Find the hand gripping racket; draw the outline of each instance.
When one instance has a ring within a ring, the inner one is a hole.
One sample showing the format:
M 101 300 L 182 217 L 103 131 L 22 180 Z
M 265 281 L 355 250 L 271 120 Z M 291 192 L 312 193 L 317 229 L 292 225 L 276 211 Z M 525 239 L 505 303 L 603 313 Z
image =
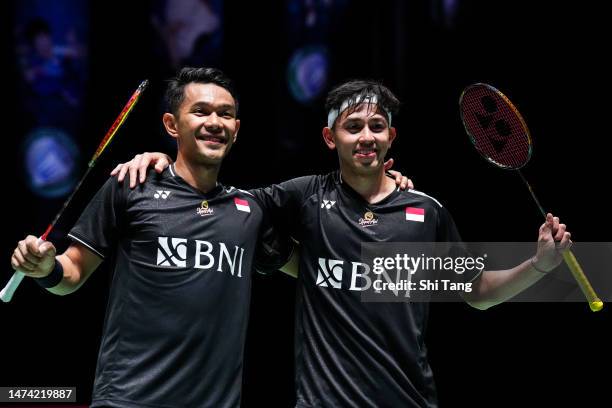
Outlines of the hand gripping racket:
M 500 168 L 508 170 L 516 170 L 527 187 L 542 215 L 546 218 L 546 213 L 537 198 L 533 190 L 520 170 L 529 160 L 532 154 L 532 139 L 526 123 L 516 107 L 512 103 L 503 93 L 488 84 L 477 83 L 464 88 L 459 101 L 461 118 L 467 133 L 476 149 L 487 161 Z M 592 311 L 600 311 L 603 307 L 603 302 L 599 299 L 573 253 L 569 250 L 561 253 L 571 272 L 588 301 Z
M 71 194 L 64 203 L 61 209 L 43 234 L 39 239 L 39 243 L 45 240 L 56 224 L 59 219 L 94 166 L 99 157 L 112 140 L 117 131 L 121 126 L 145 89 L 148 85 L 148 81 L 144 80 L 132 95 L 102 140 L 92 158 L 89 162 L 87 170 L 80 180 Z M 14 293 L 25 276 L 23 272 L 16 270 L 13 275 L 4 288 L 0 292 L 0 299 L 4 302 L 10 302 Z

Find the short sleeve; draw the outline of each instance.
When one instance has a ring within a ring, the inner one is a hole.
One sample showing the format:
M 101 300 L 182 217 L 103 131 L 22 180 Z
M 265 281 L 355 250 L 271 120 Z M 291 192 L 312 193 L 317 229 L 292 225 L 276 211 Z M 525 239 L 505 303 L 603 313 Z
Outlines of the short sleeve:
M 118 241 L 120 228 L 123 219 L 125 215 L 126 201 L 127 193 L 125 183 L 118 183 L 116 177 L 110 177 L 100 189 L 89 203 L 68 235 L 74 241 L 80 243 L 102 258 L 105 258 L 113 249 Z

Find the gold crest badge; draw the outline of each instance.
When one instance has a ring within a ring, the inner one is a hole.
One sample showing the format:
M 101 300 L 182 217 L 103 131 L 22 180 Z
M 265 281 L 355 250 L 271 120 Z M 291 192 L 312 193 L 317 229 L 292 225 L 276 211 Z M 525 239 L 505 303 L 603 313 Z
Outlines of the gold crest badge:
M 201 216 L 203 216 L 212 215 L 214 211 L 209 205 L 208 201 L 207 200 L 203 200 L 200 205 L 200 206 L 197 210 L 197 214 Z

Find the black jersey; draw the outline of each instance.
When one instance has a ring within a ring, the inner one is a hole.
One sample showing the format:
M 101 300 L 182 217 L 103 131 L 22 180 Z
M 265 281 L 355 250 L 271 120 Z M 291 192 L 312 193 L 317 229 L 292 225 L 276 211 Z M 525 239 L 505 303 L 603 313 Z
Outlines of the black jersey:
M 440 241 L 459 242 L 460 238 L 450 214 L 434 199 L 416 191 L 395 191 L 378 203 L 370 204 L 342 180 L 336 171 L 328 175 L 302 177 L 255 192 L 268 210 L 285 222 L 301 245 L 296 318 L 296 382 L 298 407 L 432 407 L 437 405 L 434 380 L 428 361 L 424 337 L 429 308 L 427 303 L 368 303 L 361 300 L 362 291 L 366 289 L 367 280 L 357 278 L 364 272 L 355 267 L 361 257 L 361 244 L 369 242 L 433 242 Z M 331 283 L 324 275 L 334 268 L 335 282 Z M 463 276 L 470 282 L 478 276 Z
M 263 233 L 262 222 L 264 215 L 260 206 L 250 193 L 218 185 L 206 195 L 193 188 L 177 175 L 171 165 L 161 176 L 150 171 L 146 183 L 133 190 L 111 178 L 94 197 L 69 235 L 73 240 L 82 244 L 103 258 L 113 255 L 115 264 L 96 372 L 92 406 L 135 407 L 236 407 L 240 405 L 244 340 L 247 326 L 251 284 L 251 271 L 258 236 Z M 277 269 L 287 259 L 278 259 Z

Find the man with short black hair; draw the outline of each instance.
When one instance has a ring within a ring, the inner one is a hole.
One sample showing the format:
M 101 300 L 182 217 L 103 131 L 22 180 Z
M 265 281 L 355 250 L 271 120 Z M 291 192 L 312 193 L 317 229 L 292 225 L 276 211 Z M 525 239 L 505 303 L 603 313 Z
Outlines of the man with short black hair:
M 261 243 L 258 253 L 259 263 L 275 270 L 287 262 L 291 248 L 279 244 L 260 206 L 251 194 L 216 182 L 222 161 L 236 140 L 240 124 L 237 99 L 230 80 L 220 71 L 212 68 L 184 68 L 169 82 L 166 95 L 169 111 L 163 115 L 163 123 L 169 135 L 178 141 L 177 162 L 160 174 L 152 172 L 145 183 L 133 190 L 110 178 L 91 201 L 70 233 L 73 243 L 64 253 L 56 257 L 52 242 L 40 242 L 32 235 L 19 242 L 10 261 L 14 269 L 19 269 L 53 293 L 63 295 L 77 290 L 106 257 L 115 256 L 114 273 L 99 354 L 91 407 L 236 407 L 240 406 L 244 342 L 249 313 L 252 268 L 256 254 L 256 242 Z

